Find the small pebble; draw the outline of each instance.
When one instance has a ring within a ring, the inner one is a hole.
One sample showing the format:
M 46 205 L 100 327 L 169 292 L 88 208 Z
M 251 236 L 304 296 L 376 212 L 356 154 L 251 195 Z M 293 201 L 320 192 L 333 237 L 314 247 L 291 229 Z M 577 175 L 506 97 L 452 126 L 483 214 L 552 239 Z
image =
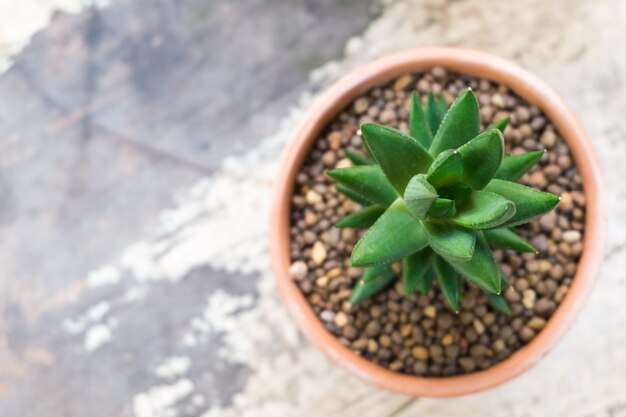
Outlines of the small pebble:
M 444 348 L 444 352 L 446 357 L 452 359 L 454 359 L 458 357 L 460 353 L 461 348 L 459 344 L 450 344 Z
M 542 117 L 536 117 L 531 121 L 530 125 L 531 127 L 534 131 L 540 131 L 544 127 L 546 123 L 546 119 Z
M 558 207 L 562 210 L 566 212 L 570 212 L 574 209 L 574 204 L 572 196 L 570 193 L 562 193 L 561 196 L 561 200 Z
M 503 351 L 504 350 L 506 346 L 506 342 L 501 338 L 495 341 L 492 346 L 494 351 L 499 352 Z
M 398 371 L 403 368 L 403 364 L 402 362 L 398 360 L 399 361 L 394 361 L 389 365 L 389 369 L 393 371 Z
M 348 323 L 348 319 L 347 315 L 343 312 L 339 312 L 335 315 L 334 320 L 335 324 L 339 327 L 343 327 Z
M 431 305 L 428 306 L 423 309 L 424 316 L 425 315 L 430 318 L 435 318 L 437 314 L 437 311 L 435 307 Z
M 412 80 L 412 76 L 408 74 L 400 77 L 394 82 L 394 84 L 393 88 L 396 90 L 402 90 L 406 88 L 411 82 Z
M 531 240 L 531 244 L 535 247 L 535 249 L 540 252 L 545 252 L 548 250 L 549 246 L 549 242 L 547 237 L 543 234 L 540 234 L 536 236 Z
M 516 108 L 515 114 L 518 120 L 523 123 L 528 121 L 530 118 L 530 113 L 526 106 L 520 106 Z
M 312 250 L 311 257 L 313 261 L 316 265 L 320 265 L 325 261 L 327 256 L 327 252 L 326 248 L 322 242 L 318 241 L 314 243 Z
M 447 73 L 447 72 L 444 68 L 440 67 L 434 67 L 431 71 L 433 75 L 435 78 L 440 80 L 446 77 Z
M 542 230 L 548 232 L 549 232 L 554 228 L 556 224 L 557 216 L 556 211 L 551 211 L 551 212 L 543 216 L 539 219 L 539 224 Z
M 335 152 L 331 151 L 328 151 L 323 154 L 322 158 L 321 158 L 323 163 L 328 167 L 334 167 L 337 157 Z
M 547 148 L 551 148 L 555 145 L 557 138 L 555 133 L 551 130 L 546 130 L 541 137 L 540 142 Z
M 503 108 L 505 105 L 502 95 L 498 94 L 494 94 L 491 99 L 491 104 L 498 108 Z
M 540 317 L 536 316 L 534 316 L 528 321 L 527 326 L 531 329 L 537 331 L 539 331 L 545 327 L 546 321 L 546 320 Z
M 563 241 L 567 242 L 568 243 L 575 243 L 580 241 L 582 236 L 581 237 L 581 233 L 577 230 L 568 230 L 563 233 L 562 236 Z
M 400 332 L 401 336 L 406 338 L 407 337 L 412 333 L 413 326 L 409 324 L 402 326 Z
M 375 337 L 379 334 L 381 329 L 380 324 L 376 321 L 370 321 L 365 328 L 365 332 L 366 336 L 371 337 Z
M 349 340 L 353 340 L 357 337 L 358 333 L 356 328 L 351 325 L 347 325 L 343 328 L 342 335 Z
M 547 185 L 547 181 L 545 176 L 543 172 L 539 171 L 536 171 L 530 175 L 530 177 L 529 181 L 531 185 L 534 188 L 542 188 L 546 186 Z
M 478 319 L 474 319 L 472 323 L 475 331 L 476 331 L 477 334 L 483 334 L 485 331 L 485 327 L 483 323 L 479 320 Z
M 564 277 L 565 272 L 563 267 L 559 264 L 555 264 L 549 271 L 550 277 L 555 278 L 553 279 L 559 280 Z
M 380 119 L 382 124 L 388 124 L 393 121 L 397 118 L 396 112 L 390 109 L 387 109 L 380 114 Z
M 308 268 L 305 262 L 301 261 L 297 261 L 293 263 L 292 263 L 290 267 L 289 272 L 291 277 L 296 280 L 300 280 L 304 278 L 308 272 Z
M 304 220 L 306 225 L 311 226 L 317 223 L 317 216 L 314 212 L 307 210 L 306 212 L 305 210 Z
M 352 166 L 352 162 L 347 158 L 343 158 L 339 160 L 335 166 L 336 169 L 347 168 Z
M 556 306 L 555 302 L 547 298 L 540 298 L 535 304 L 535 313 L 543 315 L 547 315 L 551 313 L 555 310 Z
M 453 326 L 454 320 L 452 316 L 448 314 L 440 314 L 437 318 L 437 325 L 442 329 L 446 330 Z
M 333 132 L 328 135 L 328 140 L 330 149 L 335 151 L 339 149 L 340 149 L 342 136 L 341 132 Z M 335 161 L 336 159 L 336 155 L 333 151 L 333 156 L 335 156 Z
M 450 344 L 454 343 L 454 337 L 450 334 L 448 334 L 444 336 L 441 341 L 442 345 L 447 346 L 452 345 Z
M 328 284 L 329 280 L 327 276 L 322 276 L 316 279 L 316 285 L 321 288 L 325 288 Z
M 441 359 L 443 356 L 443 352 L 444 352 L 442 347 L 438 345 L 431 345 L 428 350 L 429 352 L 430 357 L 434 359 Z
M 474 359 L 467 357 L 463 357 L 458 359 L 459 364 L 463 369 L 464 371 L 468 373 L 472 372 L 476 369 L 476 365 Z
M 324 321 L 328 322 L 332 322 L 334 320 L 335 314 L 334 312 L 327 310 L 325 310 L 320 313 L 320 318 Z
M 356 114 L 362 114 L 366 112 L 369 107 L 369 101 L 366 97 L 362 97 L 358 99 L 357 99 L 354 104 L 354 109 Z
M 428 350 L 424 347 L 420 346 L 415 346 L 417 347 L 412 348 L 411 352 L 412 356 L 419 360 L 424 361 L 428 360 L 429 354 Z
M 423 375 L 427 372 L 428 368 L 428 367 L 425 362 L 419 361 L 413 365 L 413 372 L 417 375 Z
M 379 338 L 379 342 L 380 346 L 387 348 L 391 346 L 392 342 L 391 338 L 387 335 L 383 335 Z
M 322 197 L 316 192 L 312 190 L 311 190 L 306 193 L 305 199 L 306 198 L 307 203 L 312 204 L 316 204 L 322 202 Z
M 529 341 L 535 337 L 535 332 L 530 328 L 526 326 L 525 326 L 521 328 L 520 333 L 520 338 L 524 341 Z
M 534 290 L 530 289 L 523 291 L 522 299 L 522 303 L 525 307 L 529 309 L 533 309 L 535 302 L 536 298 L 536 294 Z
M 479 358 L 485 356 L 490 356 L 491 352 L 489 348 L 488 349 L 485 345 L 479 344 L 475 344 L 470 350 L 470 355 L 474 358 Z

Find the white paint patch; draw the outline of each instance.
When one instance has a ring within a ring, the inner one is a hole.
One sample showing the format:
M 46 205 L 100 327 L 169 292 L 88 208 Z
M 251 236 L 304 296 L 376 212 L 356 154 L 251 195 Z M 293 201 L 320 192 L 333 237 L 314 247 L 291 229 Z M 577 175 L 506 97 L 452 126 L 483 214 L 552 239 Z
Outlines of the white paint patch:
M 236 323 L 235 313 L 246 307 L 251 307 L 254 298 L 250 295 L 234 296 L 219 288 L 210 296 L 208 304 L 203 314 L 203 316 L 207 323 L 212 324 L 216 330 L 223 331 L 232 328 Z
M 44 1 L 38 0 L 2 0 L 0 4 L 0 73 L 9 68 L 15 56 L 27 45 L 34 34 L 49 25 L 52 17 L 55 12 L 78 13 L 87 7 L 94 6 L 100 8 L 108 6 L 109 0 L 48 0 Z
M 76 319 L 65 319 L 63 323 L 63 327 L 65 331 L 71 334 L 78 334 L 84 332 L 89 325 L 101 320 L 110 311 L 111 307 L 110 303 L 107 301 L 101 301 L 88 309 L 83 315 Z
M 110 311 L 111 307 L 110 303 L 107 301 L 101 301 L 95 305 L 88 310 L 85 314 L 88 319 L 92 322 L 99 321 Z
M 150 242 L 138 242 L 125 250 L 122 256 L 121 263 L 122 267 L 128 270 L 135 279 L 140 282 L 156 281 L 160 279 L 161 275 L 155 262 L 155 258 L 159 255 L 155 249 L 155 245 L 151 245 Z
M 166 359 L 162 364 L 157 367 L 155 371 L 155 375 L 161 378 L 170 379 L 184 375 L 188 370 L 191 364 L 191 361 L 189 357 L 178 356 L 174 356 Z
M 121 279 L 121 275 L 120 270 L 112 266 L 105 266 L 100 268 L 89 273 L 87 277 L 87 282 L 88 286 L 92 288 L 104 286 L 117 284 Z
M 78 334 L 84 331 L 87 324 L 82 318 L 78 319 L 72 319 L 68 318 L 63 321 L 63 328 L 67 333 L 72 334 Z
M 189 326 L 184 332 L 181 340 L 181 344 L 186 347 L 193 347 L 199 344 L 207 343 L 213 334 L 222 333 L 237 326 L 239 313 L 243 309 L 248 308 L 253 305 L 254 298 L 249 294 L 239 295 L 232 295 L 227 293 L 221 289 L 217 289 L 208 299 L 207 304 L 201 316 L 194 317 L 189 321 Z M 223 356 L 228 356 L 228 354 L 219 353 Z
M 129 288 L 121 298 L 121 302 L 126 303 L 132 303 L 139 300 L 145 298 L 147 290 L 144 286 L 133 286 Z
M 106 325 L 102 324 L 98 324 L 93 326 L 88 329 L 85 335 L 84 342 L 84 348 L 86 352 L 92 352 L 96 350 L 106 343 L 110 341 L 112 337 L 112 333 L 110 327 Z
M 153 387 L 146 392 L 135 395 L 133 399 L 133 411 L 135 417 L 175 417 L 178 413 L 172 407 L 179 401 L 192 393 L 195 384 L 190 380 L 185 378 L 179 380 L 171 385 L 161 385 Z
M 117 319 L 109 317 L 105 324 L 97 324 L 101 321 L 108 315 L 111 310 L 111 304 L 108 300 L 103 300 L 90 307 L 79 317 L 74 319 L 68 318 L 63 321 L 63 329 L 68 333 L 72 335 L 77 335 L 86 332 L 83 341 L 83 347 L 86 352 L 90 352 L 95 350 L 103 344 L 109 341 L 112 335 L 111 329 L 117 327 Z

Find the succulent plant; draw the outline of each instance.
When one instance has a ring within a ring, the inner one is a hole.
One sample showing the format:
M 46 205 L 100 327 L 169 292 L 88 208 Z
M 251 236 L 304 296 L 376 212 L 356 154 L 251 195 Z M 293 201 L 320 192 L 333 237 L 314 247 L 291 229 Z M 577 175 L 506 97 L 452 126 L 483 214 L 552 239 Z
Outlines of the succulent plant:
M 515 155 L 505 154 L 503 132 L 509 119 L 505 118 L 481 133 L 478 100 L 470 89 L 461 93 L 449 109 L 443 97 L 437 100 L 429 93 L 424 109 L 414 91 L 412 98 L 408 134 L 379 124 L 363 124 L 360 130 L 367 156 L 346 149 L 346 155 L 354 165 L 350 167 L 327 171 L 336 182 L 338 191 L 362 206 L 361 210 L 347 216 L 335 225 L 340 228 L 368 229 L 356 244 L 351 255 L 352 266 L 365 268 L 352 293 L 350 303 L 355 304 L 374 295 L 392 283 L 396 275 L 391 264 L 401 260 L 404 293 L 408 297 L 416 289 L 425 294 L 429 293 L 434 280 L 438 283 L 445 298 L 452 308 L 457 312 L 462 290 L 461 277 L 488 293 L 488 300 L 495 309 L 508 314 L 508 307 L 500 292 L 509 284 L 491 251 L 492 246 L 524 252 L 536 252 L 535 248 L 516 233 L 513 227 L 533 220 L 555 208 L 561 199 L 557 196 L 522 185 L 516 182 L 540 160 L 545 151 L 538 151 Z

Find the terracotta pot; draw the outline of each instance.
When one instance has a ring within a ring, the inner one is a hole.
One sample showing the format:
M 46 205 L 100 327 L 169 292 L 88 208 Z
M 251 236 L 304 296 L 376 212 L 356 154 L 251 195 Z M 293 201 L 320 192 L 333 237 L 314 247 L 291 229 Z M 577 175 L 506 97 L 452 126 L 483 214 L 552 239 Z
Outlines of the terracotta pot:
M 413 396 L 443 397 L 464 395 L 497 386 L 527 370 L 546 354 L 563 336 L 575 319 L 593 287 L 602 257 L 605 232 L 605 218 L 603 190 L 599 166 L 586 133 L 578 118 L 555 92 L 536 76 L 508 61 L 477 51 L 452 48 L 423 48 L 394 53 L 360 68 L 344 77 L 329 88 L 311 108 L 285 152 L 277 179 L 274 206 L 271 214 L 270 237 L 270 253 L 277 284 L 285 303 L 303 332 L 317 345 L 343 367 L 367 381 L 389 390 Z M 506 85 L 530 103 L 541 109 L 555 126 L 569 146 L 582 177 L 586 201 L 586 215 L 583 253 L 569 292 L 545 327 L 532 341 L 505 360 L 486 370 L 468 374 L 443 378 L 410 376 L 393 372 L 362 358 L 341 344 L 332 334 L 327 331 L 289 275 L 290 257 L 290 202 L 296 175 L 311 146 L 328 123 L 358 96 L 374 87 L 382 85 L 403 74 L 429 69 L 434 66 L 440 66 L 456 72 L 489 79 Z

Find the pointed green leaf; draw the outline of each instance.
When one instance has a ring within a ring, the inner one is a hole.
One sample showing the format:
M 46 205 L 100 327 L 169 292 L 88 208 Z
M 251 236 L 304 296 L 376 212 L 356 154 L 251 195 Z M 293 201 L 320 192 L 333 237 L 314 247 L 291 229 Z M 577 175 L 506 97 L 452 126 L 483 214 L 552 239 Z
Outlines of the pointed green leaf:
M 346 149 L 345 152 L 345 156 L 356 166 L 369 165 L 373 164 L 373 161 L 366 157 L 356 152 Z
M 446 100 L 444 96 L 442 94 L 439 99 L 437 103 L 438 107 L 438 115 L 440 120 L 442 120 L 445 116 L 447 112 L 448 108 Z
M 458 151 L 462 157 L 464 166 L 463 171 L 464 183 L 476 190 L 484 188 L 494 176 L 498 169 L 502 161 L 504 149 L 504 143 L 502 133 L 496 129 L 492 129 L 484 132 L 474 138 L 459 148 Z
M 372 204 L 372 202 L 366 199 L 355 193 L 348 188 L 340 184 L 337 184 L 336 187 L 337 191 L 345 196 L 349 199 L 363 206 L 368 206 Z
M 435 259 L 434 266 L 439 285 L 446 300 L 454 311 L 458 311 L 461 292 L 461 283 L 457 271 L 447 262 L 442 257 L 438 257 Z
M 411 213 L 420 219 L 425 218 L 427 213 L 437 196 L 436 190 L 432 186 L 426 179 L 425 174 L 418 174 L 411 179 L 406 188 L 404 195 L 404 200 Z
M 498 194 L 513 202 L 516 208 L 516 214 L 500 226 L 504 227 L 509 227 L 529 222 L 554 209 L 560 201 L 560 197 L 549 193 L 539 191 L 523 185 L 498 179 L 493 179 L 484 190 Z
M 510 201 L 498 194 L 485 191 L 474 191 L 471 196 L 468 202 L 457 214 L 453 220 L 458 224 L 464 227 L 472 229 L 486 229 L 495 227 L 510 219 L 516 213 L 515 205 Z
M 501 279 L 498 266 L 486 242 L 478 231 L 473 255 L 470 261 L 459 263 L 446 258 L 456 270 L 468 280 L 476 285 L 480 288 L 486 291 L 499 294 L 501 289 Z
M 437 156 L 428 170 L 426 179 L 436 188 L 452 185 L 461 181 L 463 177 L 463 158 L 457 150 L 448 149 L 442 152 Z
M 510 117 L 508 116 L 506 117 L 505 117 L 491 126 L 490 125 L 489 129 L 494 128 L 499 130 L 500 132 L 504 134 L 505 129 L 508 124 L 510 120 Z
M 486 230 L 483 232 L 487 241 L 491 246 L 500 248 L 509 249 L 521 252 L 533 253 L 537 253 L 537 250 L 529 243 L 512 230 L 507 228 L 496 228 L 498 229 Z
M 451 223 L 447 222 L 427 221 L 423 223 L 424 229 L 428 238 L 428 242 L 433 250 L 438 254 L 449 260 L 453 260 L 456 262 L 465 262 L 471 259 L 474 251 L 475 240 L 475 236 L 473 232 L 459 227 Z
M 434 157 L 446 149 L 456 149 L 478 135 L 480 126 L 480 120 L 478 102 L 476 98 L 471 90 L 465 90 L 455 101 L 449 109 L 434 137 L 433 142 L 429 151 Z
M 510 285 L 508 279 L 502 269 L 502 268 L 499 267 L 500 280 L 501 284 L 501 289 L 505 289 L 509 288 Z
M 380 168 L 375 165 L 369 165 L 367 166 L 360 166 L 331 170 L 327 172 L 329 176 L 354 193 L 374 203 L 387 207 L 395 201 L 398 195 L 385 176 Z
M 425 149 L 429 148 L 432 141 L 432 133 L 427 121 L 419 99 L 415 90 L 412 94 L 411 103 L 411 109 L 409 121 L 409 132 L 410 136 L 417 140 Z
M 395 274 L 388 264 L 384 264 L 365 269 L 364 274 L 354 287 L 350 297 L 349 302 L 354 305 L 373 296 L 388 286 L 395 279 Z
M 508 315 L 510 314 L 510 309 L 506 301 L 503 296 L 499 294 L 489 293 L 487 296 L 488 303 L 497 311 L 503 314 Z
M 403 258 L 403 283 L 405 295 L 407 298 L 411 295 L 417 286 L 423 294 L 427 295 L 432 284 L 432 281 L 427 273 L 432 264 L 433 252 L 428 248 L 426 248 L 416 253 Z
M 413 176 L 419 173 L 425 173 L 432 162 L 432 159 L 427 150 L 416 140 L 395 129 L 375 124 L 365 124 L 361 126 L 361 131 L 364 139 L 372 155 L 386 176 L 399 194 L 402 195 L 408 183 Z
M 441 123 L 442 118 L 440 117 L 438 105 L 432 92 L 429 92 L 427 96 L 427 100 L 425 112 L 426 118 L 431 131 L 432 135 L 435 136 Z
M 425 296 L 428 296 L 432 287 L 433 283 L 436 278 L 436 274 L 432 265 L 426 272 L 423 276 L 418 283 L 418 289 L 421 294 Z
M 359 281 L 363 281 L 366 283 L 374 280 L 382 274 L 388 275 L 391 271 L 392 276 L 394 273 L 390 263 L 383 263 L 385 264 L 374 265 L 376 266 L 367 267 L 363 269 L 363 273 Z
M 383 263 L 389 263 L 419 251 L 427 246 L 428 242 L 420 222 L 413 216 L 402 199 L 397 199 L 385 212 L 357 243 L 352 251 L 351 262 L 353 266 L 368 266 Z
M 338 228 L 348 228 L 365 229 L 371 227 L 384 212 L 385 208 L 377 205 L 373 205 L 351 214 L 345 217 L 334 225 Z
M 540 150 L 517 155 L 505 155 L 501 164 L 494 177 L 495 178 L 510 181 L 516 181 L 522 177 L 526 173 L 540 160 L 545 153 L 545 151 Z
M 456 214 L 456 210 L 455 201 L 449 199 L 443 198 L 437 198 L 432 204 L 426 216 L 432 219 L 444 219 L 452 217 Z

